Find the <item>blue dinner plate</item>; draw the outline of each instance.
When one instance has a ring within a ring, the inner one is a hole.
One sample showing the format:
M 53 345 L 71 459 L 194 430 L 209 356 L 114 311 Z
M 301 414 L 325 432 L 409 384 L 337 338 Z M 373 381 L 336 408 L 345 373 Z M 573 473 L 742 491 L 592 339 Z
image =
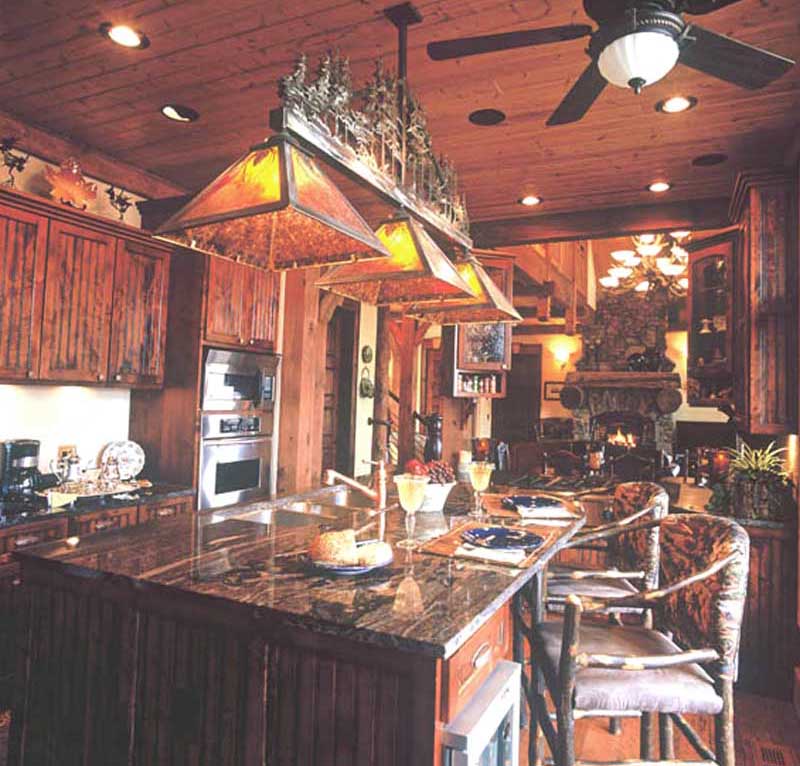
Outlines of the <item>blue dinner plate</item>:
M 344 565 L 331 562 L 312 561 L 313 566 L 332 574 L 344 576 L 348 576 L 365 574 L 387 566 L 393 562 L 393 554 L 390 554 L 385 561 L 380 562 L 366 566 L 362 565 Z M 357 547 L 361 545 L 367 543 L 357 543 Z
M 502 503 L 503 507 L 512 510 L 527 509 L 534 510 L 543 510 L 547 509 L 558 510 L 564 510 L 566 507 L 564 503 L 552 497 L 540 495 L 514 495 L 503 498 Z
M 496 549 L 519 549 L 532 550 L 538 548 L 544 541 L 541 536 L 531 532 L 499 526 L 484 526 L 470 529 L 462 533 L 461 537 L 464 542 L 481 547 Z

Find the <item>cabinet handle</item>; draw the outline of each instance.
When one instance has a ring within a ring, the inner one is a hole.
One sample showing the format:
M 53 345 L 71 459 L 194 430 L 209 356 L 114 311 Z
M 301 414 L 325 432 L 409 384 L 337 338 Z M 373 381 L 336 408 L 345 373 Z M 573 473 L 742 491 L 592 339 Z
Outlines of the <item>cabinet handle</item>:
M 472 665 L 475 670 L 478 670 L 486 665 L 491 656 L 491 645 L 487 642 L 482 645 L 474 654 L 472 660 Z
M 30 369 L 26 371 L 26 377 L 29 378 L 29 379 L 34 377 L 34 373 L 32 369 L 31 371 Z
M 17 577 L 12 580 L 12 586 L 14 587 L 18 587 L 22 584 L 21 578 Z
M 114 379 L 117 383 L 118 382 L 122 380 L 122 375 L 119 373 L 117 373 L 116 375 L 115 373 Z
M 103 381 L 105 377 L 102 373 L 98 373 L 97 376 L 97 380 L 102 382 Z
M 95 523 L 95 531 L 100 531 L 117 525 L 117 520 L 113 519 L 109 519 L 105 520 L 100 520 Z
M 158 509 L 156 513 L 157 517 L 166 517 L 175 515 L 175 507 L 171 507 L 167 508 Z
M 256 341 L 254 338 L 252 338 L 249 340 L 249 344 L 251 345 L 255 345 Z
M 40 537 L 36 535 L 30 535 L 26 536 L 22 536 L 15 539 L 14 544 L 14 548 L 21 548 L 29 546 L 40 542 Z

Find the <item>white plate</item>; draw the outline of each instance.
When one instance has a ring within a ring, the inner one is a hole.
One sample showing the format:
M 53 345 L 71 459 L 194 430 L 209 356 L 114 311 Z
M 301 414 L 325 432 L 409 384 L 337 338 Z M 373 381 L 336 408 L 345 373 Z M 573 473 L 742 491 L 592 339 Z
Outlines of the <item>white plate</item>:
M 142 470 L 145 464 L 145 454 L 143 448 L 137 443 L 129 440 L 112 442 L 107 445 L 102 453 L 101 462 L 104 466 L 111 459 L 116 459 L 118 467 L 120 479 L 125 480 L 135 478 Z

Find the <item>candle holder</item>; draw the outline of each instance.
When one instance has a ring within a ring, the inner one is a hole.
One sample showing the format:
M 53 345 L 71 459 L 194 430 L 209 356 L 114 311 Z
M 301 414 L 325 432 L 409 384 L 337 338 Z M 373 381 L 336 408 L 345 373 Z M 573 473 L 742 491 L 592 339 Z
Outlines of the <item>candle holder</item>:
M 11 137 L 3 137 L 0 141 L 0 152 L 2 152 L 3 162 L 7 170 L 7 179 L 2 183 L 11 188 L 15 188 L 15 173 L 22 172 L 30 156 L 14 152 L 14 148 L 18 139 Z

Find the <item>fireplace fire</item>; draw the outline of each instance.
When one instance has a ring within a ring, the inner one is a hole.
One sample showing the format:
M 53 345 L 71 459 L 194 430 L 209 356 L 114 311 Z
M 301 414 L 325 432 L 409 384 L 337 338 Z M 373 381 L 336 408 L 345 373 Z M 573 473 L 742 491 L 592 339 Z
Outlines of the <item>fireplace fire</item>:
M 607 442 L 612 445 L 625 447 L 629 449 L 635 448 L 637 445 L 637 440 L 633 433 L 623 433 L 619 425 L 615 434 L 612 434 L 607 437 Z

